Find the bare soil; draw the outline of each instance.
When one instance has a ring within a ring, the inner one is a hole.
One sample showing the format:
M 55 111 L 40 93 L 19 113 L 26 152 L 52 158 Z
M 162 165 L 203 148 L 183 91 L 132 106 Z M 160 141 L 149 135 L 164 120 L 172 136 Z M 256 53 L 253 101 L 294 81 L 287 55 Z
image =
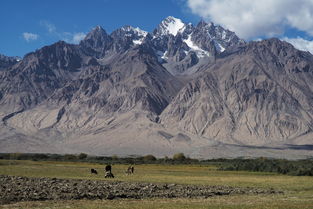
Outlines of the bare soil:
M 6 204 L 14 202 L 27 201 L 60 200 L 91 199 L 106 199 L 129 198 L 135 199 L 152 198 L 206 198 L 219 195 L 246 194 L 266 194 L 283 193 L 280 191 L 276 191 L 272 189 L 268 190 L 256 188 L 238 188 L 226 186 L 210 186 L 188 185 L 166 184 L 136 183 L 113 181 L 102 181 L 80 180 L 68 179 L 46 178 L 35 178 L 12 176 L 0 175 L 0 204 Z

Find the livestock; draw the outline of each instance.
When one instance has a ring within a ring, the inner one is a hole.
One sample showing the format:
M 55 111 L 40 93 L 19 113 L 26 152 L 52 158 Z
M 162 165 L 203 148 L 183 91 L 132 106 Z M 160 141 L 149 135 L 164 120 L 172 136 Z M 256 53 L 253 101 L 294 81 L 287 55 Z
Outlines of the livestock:
M 92 173 L 90 174 L 96 174 L 97 176 L 98 173 L 96 169 L 92 168 L 91 168 L 90 172 Z
M 126 171 L 125 170 L 126 175 L 130 175 L 134 173 L 134 166 L 129 166 Z
M 106 165 L 105 168 L 105 172 L 111 172 L 112 168 L 112 166 L 110 165 Z
M 112 172 L 112 166 L 110 165 L 106 165 L 105 168 L 105 178 L 114 178 L 114 176 Z

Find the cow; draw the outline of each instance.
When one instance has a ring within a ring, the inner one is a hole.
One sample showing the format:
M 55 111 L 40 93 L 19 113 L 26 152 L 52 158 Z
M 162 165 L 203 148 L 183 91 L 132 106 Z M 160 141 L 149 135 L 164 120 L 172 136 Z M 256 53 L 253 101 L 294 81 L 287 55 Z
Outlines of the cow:
M 134 166 L 129 166 L 126 171 L 125 170 L 126 175 L 130 175 L 134 173 Z
M 90 172 L 92 173 L 90 174 L 96 174 L 97 176 L 98 173 L 96 169 L 92 168 L 91 168 Z
M 114 176 L 111 170 L 112 170 L 112 166 L 110 165 L 106 165 L 105 168 L 105 178 L 114 178 Z

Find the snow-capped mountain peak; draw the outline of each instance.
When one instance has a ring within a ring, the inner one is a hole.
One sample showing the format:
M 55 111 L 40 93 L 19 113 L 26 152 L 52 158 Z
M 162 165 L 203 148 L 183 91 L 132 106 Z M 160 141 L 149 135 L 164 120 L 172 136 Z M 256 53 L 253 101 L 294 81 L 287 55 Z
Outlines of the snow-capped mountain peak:
M 161 22 L 155 32 L 155 35 L 158 36 L 167 35 L 172 34 L 170 35 L 176 36 L 178 32 L 183 32 L 185 27 L 186 27 L 185 23 L 183 23 L 180 19 L 170 16 L 169 16 Z
M 143 30 L 138 27 L 135 28 L 131 26 L 125 26 L 120 29 L 126 32 L 133 33 L 134 33 L 139 36 L 146 37 L 146 35 L 149 33 Z
M 130 26 L 123 26 L 123 27 L 119 29 L 112 33 L 114 37 L 118 36 L 119 38 L 123 38 L 123 37 L 128 39 L 132 40 L 132 41 L 134 45 L 138 45 L 142 44 L 143 40 L 145 39 L 148 34 L 149 33 L 145 31 L 140 29 L 139 27 L 135 27 L 137 28 Z

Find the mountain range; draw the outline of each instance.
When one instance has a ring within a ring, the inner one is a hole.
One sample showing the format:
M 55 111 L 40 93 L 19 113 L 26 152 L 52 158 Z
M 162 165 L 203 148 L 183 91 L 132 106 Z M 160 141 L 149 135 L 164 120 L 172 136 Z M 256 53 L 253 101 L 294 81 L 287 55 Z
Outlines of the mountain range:
M 78 45 L 60 41 L 27 54 L 22 58 L 0 56 L 0 152 L 75 153 L 83 152 L 96 155 L 143 155 L 168 156 L 181 151 L 189 156 L 200 158 L 225 157 L 250 157 L 263 156 L 287 158 L 304 158 L 313 156 L 313 55 L 307 52 L 297 50 L 290 44 L 275 38 L 259 41 L 246 42 L 238 37 L 235 33 L 215 24 L 201 21 L 196 25 L 187 24 L 174 17 L 166 17 L 152 33 L 130 26 L 125 26 L 108 34 L 101 26 L 95 26 Z

